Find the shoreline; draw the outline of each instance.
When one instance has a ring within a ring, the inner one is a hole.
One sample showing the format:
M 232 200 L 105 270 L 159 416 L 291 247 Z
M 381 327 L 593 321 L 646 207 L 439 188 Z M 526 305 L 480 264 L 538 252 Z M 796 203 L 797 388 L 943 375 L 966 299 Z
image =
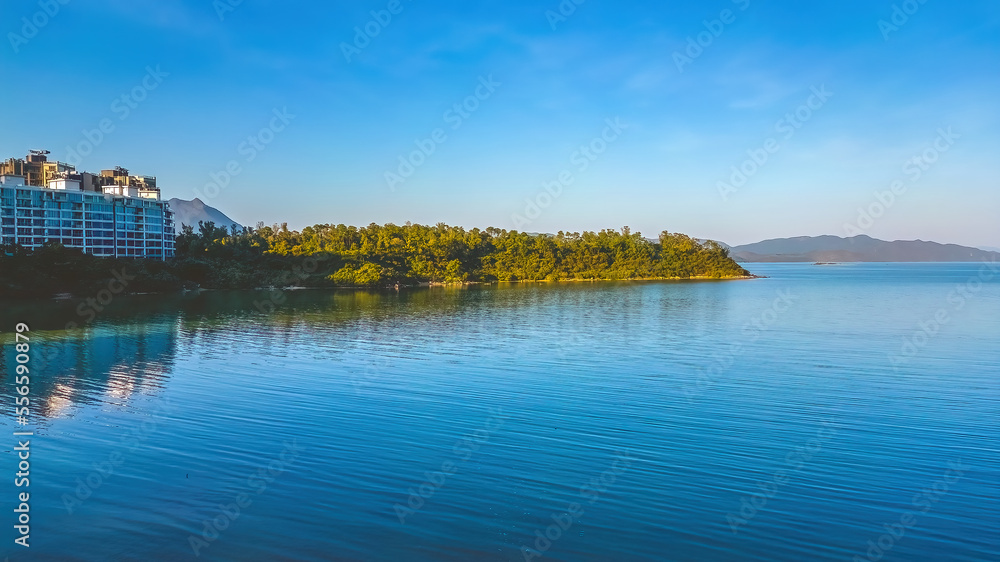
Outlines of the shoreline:
M 625 279 L 590 279 L 582 278 L 549 280 L 545 279 L 535 280 L 474 282 L 455 282 L 451 283 L 439 282 L 434 282 L 418 285 L 418 287 L 428 286 L 433 287 L 465 286 L 478 285 L 521 284 L 535 283 L 540 284 L 581 283 L 639 282 L 658 281 L 721 281 L 763 279 L 768 277 L 755 275 L 747 276 L 719 277 L 708 276 L 629 278 Z M 347 288 L 363 288 L 361 287 L 343 287 Z
M 687 281 L 726 281 L 764 279 L 769 277 L 758 275 L 723 277 L 700 276 L 686 277 L 666 277 L 615 279 L 581 279 L 494 281 L 438 282 L 426 282 L 413 285 L 400 284 L 399 289 L 442 288 L 503 285 L 536 284 L 547 284 L 556 285 L 562 283 L 576 284 L 587 283 L 630 283 L 668 281 L 680 282 Z M 160 291 L 124 292 L 119 296 L 159 296 L 196 294 L 204 292 L 224 292 L 228 291 L 247 292 L 288 291 L 335 291 L 339 290 L 386 291 L 394 290 L 393 286 L 378 287 L 366 286 L 263 286 L 251 288 L 206 288 L 184 289 L 173 291 Z M 39 299 L 57 301 L 70 301 L 88 296 L 63 292 L 54 294 L 29 296 L 0 295 L 0 300 Z

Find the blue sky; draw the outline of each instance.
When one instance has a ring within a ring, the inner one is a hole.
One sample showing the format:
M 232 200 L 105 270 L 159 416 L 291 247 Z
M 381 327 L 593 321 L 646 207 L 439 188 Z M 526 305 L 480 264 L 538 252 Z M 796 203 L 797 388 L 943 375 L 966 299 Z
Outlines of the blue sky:
M 63 161 L 82 143 L 81 169 L 93 170 L 119 165 L 158 178 L 165 198 L 202 198 L 244 224 L 287 222 L 294 228 L 317 223 L 421 222 L 544 231 L 630 227 L 652 237 L 664 229 L 738 244 L 774 237 L 862 232 L 880 238 L 930 240 L 1000 247 L 1000 113 L 1000 6 L 994 1 L 853 1 L 818 3 L 749 0 L 697 2 L 573 1 L 560 2 L 423 2 L 419 0 L 293 3 L 264 0 L 94 0 L 70 0 L 49 17 L 37 1 L 7 0 L 0 56 L 4 77 L 0 156 L 23 156 L 29 148 L 46 148 Z M 386 173 L 400 174 L 400 157 L 419 163 L 401 183 Z M 208 186 L 228 168 L 236 172 L 223 189 Z M 738 189 L 732 182 L 734 166 L 752 172 Z M 373 23 L 375 13 L 397 11 L 386 25 Z M 898 195 L 878 197 L 897 182 Z M 355 37 L 366 25 L 378 35 Z

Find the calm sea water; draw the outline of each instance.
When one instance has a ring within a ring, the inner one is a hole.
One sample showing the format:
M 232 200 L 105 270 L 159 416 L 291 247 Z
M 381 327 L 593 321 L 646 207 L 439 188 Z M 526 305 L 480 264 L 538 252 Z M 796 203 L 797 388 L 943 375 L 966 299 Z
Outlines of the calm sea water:
M 3 553 L 12 560 L 569 560 L 788 561 L 817 560 L 981 561 L 1000 560 L 1000 275 L 979 264 L 841 265 L 769 264 L 750 268 L 770 278 L 750 281 L 525 285 L 387 293 L 298 291 L 284 293 L 273 313 L 258 312 L 259 293 L 208 293 L 195 297 L 118 297 L 84 329 L 62 331 L 78 303 L 3 303 L 2 471 Z M 16 468 L 12 328 L 18 320 L 32 324 L 30 550 L 13 544 Z

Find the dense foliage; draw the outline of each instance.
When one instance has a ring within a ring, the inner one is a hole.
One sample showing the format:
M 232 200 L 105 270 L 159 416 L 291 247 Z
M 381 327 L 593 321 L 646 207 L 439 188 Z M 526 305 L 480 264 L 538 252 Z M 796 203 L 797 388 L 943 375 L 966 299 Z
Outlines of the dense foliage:
M 728 250 L 713 242 L 701 243 L 687 236 L 663 232 L 655 243 L 628 229 L 549 235 L 524 233 L 493 228 L 468 230 L 444 225 L 370 225 L 366 227 L 315 225 L 299 232 L 289 230 L 286 225 L 229 231 L 207 222 L 196 231 L 188 226 L 176 239 L 176 258 L 165 263 L 146 260 L 101 260 L 58 247 L 45 248 L 30 255 L 12 248 L 0 254 L 0 290 L 8 294 L 32 279 L 31 284 L 50 293 L 69 272 L 75 280 L 68 292 L 103 283 L 114 265 L 135 269 L 138 286 L 161 290 L 196 284 L 204 288 L 249 288 L 273 286 L 377 287 L 395 284 L 526 281 L 727 278 L 747 276 L 747 272 L 728 256 Z
M 366 227 L 319 225 L 305 228 L 300 232 L 288 230 L 286 226 L 247 229 L 239 233 L 227 232 L 210 224 L 202 224 L 197 233 L 188 227 L 177 239 L 177 259 L 193 264 L 199 263 L 210 273 L 213 264 L 263 264 L 265 272 L 293 257 L 312 257 L 321 260 L 313 276 L 338 286 L 374 286 L 398 282 L 410 284 L 424 282 L 440 283 L 505 281 L 608 280 L 705 277 L 720 278 L 747 276 L 747 272 L 728 256 L 728 250 L 713 242 L 702 244 L 688 236 L 663 232 L 656 243 L 628 230 L 537 235 L 493 228 L 468 230 L 444 225 L 370 225 Z
M 32 252 L 15 245 L 0 246 L 0 297 L 37 296 L 49 296 L 63 293 L 92 296 L 102 291 L 109 291 L 114 294 L 125 293 L 166 292 L 182 289 L 184 283 L 175 273 L 174 263 L 157 260 L 110 258 L 101 258 L 88 255 L 77 249 L 66 248 L 59 244 L 48 244 Z

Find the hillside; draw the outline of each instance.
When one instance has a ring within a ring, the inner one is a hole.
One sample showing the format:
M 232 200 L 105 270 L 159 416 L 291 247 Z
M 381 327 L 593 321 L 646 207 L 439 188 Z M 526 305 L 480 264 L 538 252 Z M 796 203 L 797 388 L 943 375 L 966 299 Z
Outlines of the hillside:
M 850 238 L 843 238 L 835 236 L 801 237 L 774 239 L 730 248 L 732 255 L 737 261 L 754 263 L 771 262 L 961 262 L 1000 259 L 1000 253 L 987 251 L 976 248 L 918 240 L 914 241 L 884 241 L 862 235 Z
M 175 215 L 175 230 L 179 235 L 183 225 L 190 225 L 197 231 L 199 222 L 214 222 L 216 226 L 224 227 L 228 230 L 231 225 L 242 228 L 240 224 L 234 221 L 217 209 L 207 205 L 198 198 L 190 201 L 172 198 L 168 202 Z

